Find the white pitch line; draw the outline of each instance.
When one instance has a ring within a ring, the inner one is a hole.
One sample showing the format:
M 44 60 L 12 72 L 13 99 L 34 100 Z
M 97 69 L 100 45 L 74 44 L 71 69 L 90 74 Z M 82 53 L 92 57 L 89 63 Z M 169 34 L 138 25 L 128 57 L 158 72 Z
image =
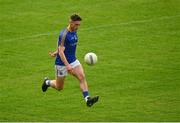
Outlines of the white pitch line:
M 54 35 L 58 33 L 56 32 L 48 32 L 46 33 L 42 33 L 33 35 L 27 36 L 16 38 L 9 39 L 3 40 L 2 41 L 4 42 L 8 42 L 18 40 L 22 40 L 26 39 L 35 38 L 39 37 L 44 36 Z
M 121 23 L 117 24 L 102 25 L 98 26 L 91 27 L 87 28 L 84 28 L 78 31 L 87 31 L 97 29 L 106 28 L 116 26 L 130 25 L 133 24 L 144 23 L 160 20 L 165 20 L 174 18 L 179 17 L 180 17 L 180 15 L 177 15 L 173 16 L 163 16 L 158 18 L 150 19 L 138 20 L 126 22 Z M 4 42 L 8 42 L 18 40 L 22 40 L 26 39 L 35 38 L 43 36 L 57 35 L 59 32 L 46 32 L 48 33 L 43 33 L 27 36 L 26 36 L 18 38 L 14 38 L 2 40 L 0 41 Z
M 180 15 L 177 15 L 173 16 L 165 16 L 157 18 L 152 19 L 138 20 L 126 22 L 121 23 L 117 24 L 102 25 L 94 27 L 87 28 L 85 29 L 80 29 L 83 30 L 91 30 L 95 29 L 104 28 L 115 26 L 119 26 L 128 25 L 142 23 L 150 22 L 154 21 L 163 20 L 172 19 L 173 18 L 180 17 Z

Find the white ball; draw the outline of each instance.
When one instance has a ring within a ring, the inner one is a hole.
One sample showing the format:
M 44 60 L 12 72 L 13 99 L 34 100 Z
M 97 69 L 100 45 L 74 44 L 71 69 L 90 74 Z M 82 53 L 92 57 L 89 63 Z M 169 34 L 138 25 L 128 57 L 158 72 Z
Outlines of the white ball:
M 92 65 L 96 63 L 98 59 L 97 60 L 97 55 L 95 53 L 89 52 L 91 53 L 87 53 L 84 58 L 84 60 L 88 65 Z

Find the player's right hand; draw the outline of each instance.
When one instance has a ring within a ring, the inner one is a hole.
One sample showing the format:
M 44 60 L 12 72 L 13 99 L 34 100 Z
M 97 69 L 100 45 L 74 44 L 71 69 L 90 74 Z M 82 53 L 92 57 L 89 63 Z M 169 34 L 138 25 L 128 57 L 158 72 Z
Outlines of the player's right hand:
M 69 63 L 67 66 L 66 64 L 66 68 L 68 72 L 69 73 L 73 75 L 73 69 Z

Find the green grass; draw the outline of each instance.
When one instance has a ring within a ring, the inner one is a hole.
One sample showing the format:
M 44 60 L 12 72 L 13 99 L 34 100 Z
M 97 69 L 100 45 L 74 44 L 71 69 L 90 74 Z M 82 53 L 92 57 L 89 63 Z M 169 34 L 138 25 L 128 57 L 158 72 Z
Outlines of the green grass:
M 76 1 L 72 0 L 27 0 L 0 0 L 0 121 L 180 121 L 180 82 L 180 1 L 178 0 L 88 0 L 80 0 Z M 79 42 L 77 52 L 77 56 L 84 67 L 91 95 L 100 95 L 100 99 L 98 103 L 91 108 L 86 107 L 79 88 L 79 83 L 75 78 L 68 76 L 66 81 L 64 90 L 60 92 L 50 89 L 45 93 L 41 92 L 42 77 L 47 76 L 54 79 L 54 59 L 48 57 L 48 52 L 55 49 L 59 31 L 67 25 L 68 20 L 68 16 L 75 12 L 79 13 L 83 18 L 82 25 L 78 32 Z M 99 62 L 94 66 L 89 66 L 84 63 L 83 58 L 87 52 L 95 52 L 98 56 Z

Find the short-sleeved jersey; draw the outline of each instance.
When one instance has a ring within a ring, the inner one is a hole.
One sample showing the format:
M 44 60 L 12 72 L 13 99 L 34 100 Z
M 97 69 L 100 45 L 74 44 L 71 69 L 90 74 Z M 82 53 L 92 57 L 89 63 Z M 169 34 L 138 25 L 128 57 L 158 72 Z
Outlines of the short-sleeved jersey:
M 60 34 L 58 42 L 58 48 L 61 44 L 62 45 L 65 47 L 64 53 L 67 60 L 69 64 L 75 61 L 76 59 L 75 52 L 76 54 L 76 48 L 78 40 L 77 34 L 76 31 L 72 32 L 68 31 L 68 29 L 65 29 L 61 31 Z M 64 65 L 64 64 L 59 55 L 59 52 L 56 57 L 55 64 L 58 65 Z

